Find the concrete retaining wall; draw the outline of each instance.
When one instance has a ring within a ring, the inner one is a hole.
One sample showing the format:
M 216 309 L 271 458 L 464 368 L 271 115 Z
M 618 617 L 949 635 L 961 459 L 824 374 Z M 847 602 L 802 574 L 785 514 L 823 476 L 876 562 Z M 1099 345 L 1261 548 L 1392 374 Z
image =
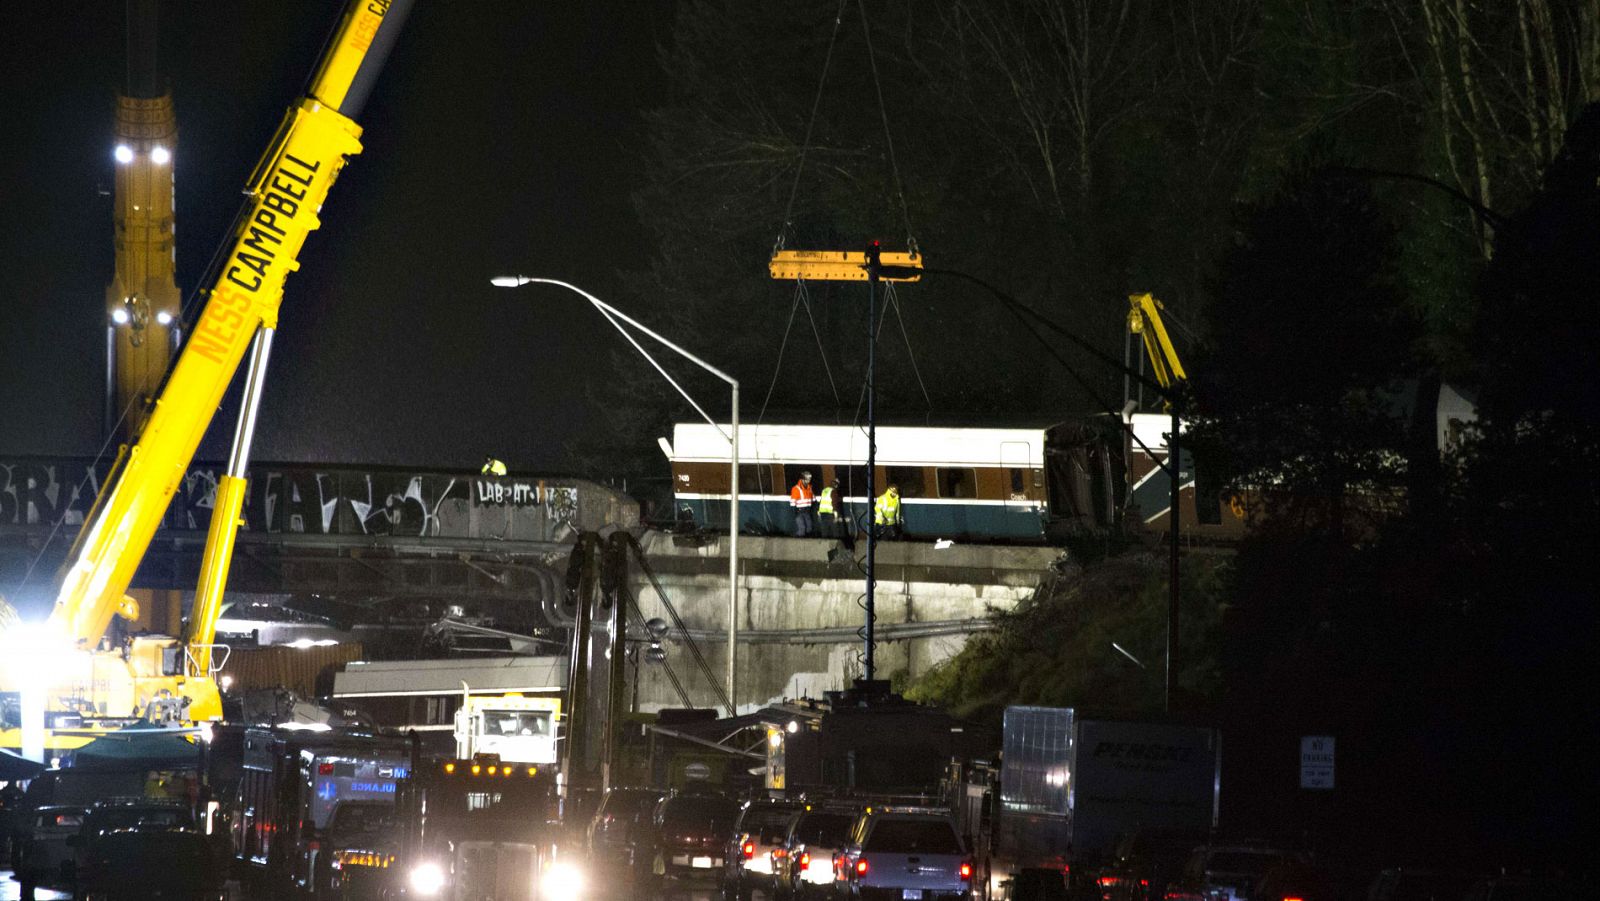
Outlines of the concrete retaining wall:
M 785 698 L 820 697 L 823 691 L 843 688 L 863 673 L 863 642 L 857 633 L 864 623 L 864 543 L 851 554 L 828 540 L 740 536 L 739 547 L 741 582 L 737 600 L 737 705 L 744 713 Z M 1045 573 L 1064 553 L 1050 547 L 961 545 L 940 549 L 926 542 L 884 542 L 877 550 L 875 599 L 877 630 L 876 668 L 878 678 L 917 677 L 960 651 L 971 635 L 986 628 L 990 612 L 1009 610 L 1032 594 Z M 727 537 L 689 544 L 668 534 L 651 533 L 641 543 L 668 599 L 682 617 L 686 632 L 698 645 L 717 684 L 725 684 L 729 611 Z M 664 641 L 670 664 L 694 707 L 717 704 L 707 676 L 699 670 L 678 629 Z M 662 666 L 641 666 L 640 709 L 684 706 Z M 642 574 L 636 574 L 635 595 L 645 616 L 671 620 L 656 590 Z

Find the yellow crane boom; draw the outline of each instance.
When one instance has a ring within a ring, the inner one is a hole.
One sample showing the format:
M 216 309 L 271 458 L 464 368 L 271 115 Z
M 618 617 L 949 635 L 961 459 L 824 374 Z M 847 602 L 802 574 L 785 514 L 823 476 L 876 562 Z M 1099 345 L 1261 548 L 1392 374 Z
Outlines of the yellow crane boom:
M 256 331 L 275 328 L 287 276 L 298 268 L 297 258 L 306 237 L 320 226 L 319 213 L 331 186 L 348 159 L 361 151 L 360 126 L 354 121 L 411 5 L 411 0 L 348 0 L 337 30 L 319 62 L 309 95 L 289 110 L 247 185 L 248 198 L 231 247 L 143 428 L 120 456 L 64 563 L 46 635 L 67 650 L 94 651 L 115 613 L 133 611 L 125 592 Z M 126 686 L 114 686 L 101 694 L 111 702 L 88 701 L 94 712 L 105 716 L 136 715 L 163 689 L 190 697 L 190 720 L 220 717 L 220 703 L 206 667 L 192 667 L 188 678 L 135 649 L 127 659 L 132 672 L 131 710 L 117 709 L 128 705 Z M 208 543 L 225 540 L 228 551 L 244 496 L 242 476 L 220 486 Z M 214 631 L 221 585 L 213 597 L 196 605 L 191 642 L 209 646 Z M 56 685 L 49 700 L 50 709 L 83 708 L 81 688 Z M 105 670 L 98 662 L 94 668 L 97 681 Z
M 1130 332 L 1140 336 L 1151 364 L 1155 378 L 1162 387 L 1169 389 L 1179 382 L 1186 381 L 1187 377 L 1177 353 L 1169 337 L 1160 313 L 1165 307 L 1149 293 L 1129 296 L 1130 308 L 1128 320 Z

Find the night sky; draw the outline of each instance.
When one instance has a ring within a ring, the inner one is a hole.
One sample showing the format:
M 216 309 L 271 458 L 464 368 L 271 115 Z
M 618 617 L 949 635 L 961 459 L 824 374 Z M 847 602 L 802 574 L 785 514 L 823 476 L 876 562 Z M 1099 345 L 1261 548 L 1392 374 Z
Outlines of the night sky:
M 609 351 L 627 346 L 579 297 L 555 289 L 507 291 L 488 286 L 490 275 L 517 272 L 571 280 L 628 311 L 646 312 L 651 300 L 616 294 L 615 271 L 644 265 L 646 249 L 629 200 L 639 178 L 644 110 L 662 97 L 655 42 L 671 28 L 671 1 L 588 4 L 502 0 L 442 3 L 419 0 L 363 114 L 365 151 L 344 170 L 287 286 L 254 456 L 261 462 L 332 462 L 474 468 L 487 452 L 505 458 L 514 472 L 560 470 L 564 445 L 591 420 L 582 385 L 604 375 Z M 114 98 L 125 71 L 123 2 L 8 3 L 0 41 L 0 96 L 7 125 L 0 134 L 0 190 L 7 216 L 0 234 L 0 455 L 92 455 L 101 448 L 104 289 L 112 274 L 112 135 Z M 242 3 L 165 2 L 161 10 L 161 73 L 173 92 L 180 134 L 176 154 L 179 288 L 193 296 L 241 201 L 240 190 L 289 104 L 298 99 L 342 4 L 329 0 L 254 0 Z M 199 454 L 204 460 L 224 458 L 236 411 L 231 403 L 220 412 Z

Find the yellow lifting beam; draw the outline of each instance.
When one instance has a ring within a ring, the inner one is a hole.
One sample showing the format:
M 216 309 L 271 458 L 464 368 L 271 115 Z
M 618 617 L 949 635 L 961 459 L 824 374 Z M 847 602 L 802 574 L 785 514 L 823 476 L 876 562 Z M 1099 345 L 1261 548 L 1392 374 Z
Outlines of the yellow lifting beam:
M 774 280 L 867 281 L 869 277 L 867 253 L 860 251 L 817 251 L 779 250 L 774 253 L 769 263 L 769 274 Z M 881 252 L 880 265 L 884 268 L 921 270 L 924 266 L 920 254 L 894 252 Z M 915 274 L 896 272 L 893 276 L 880 274 L 879 280 L 886 282 L 918 282 L 921 277 L 920 271 Z

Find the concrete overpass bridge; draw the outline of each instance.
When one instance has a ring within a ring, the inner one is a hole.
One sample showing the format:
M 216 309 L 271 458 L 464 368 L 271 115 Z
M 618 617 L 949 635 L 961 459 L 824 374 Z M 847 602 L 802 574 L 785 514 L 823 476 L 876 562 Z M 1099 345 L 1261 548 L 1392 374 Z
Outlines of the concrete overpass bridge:
M 252 468 L 245 516 L 229 580 L 230 600 L 331 598 L 358 626 L 352 634 L 383 657 L 382 635 L 412 635 L 455 604 L 501 628 L 556 637 L 571 619 L 560 610 L 574 535 L 617 528 L 640 531 L 637 506 L 614 489 L 584 480 L 365 467 L 264 464 Z M 736 603 L 741 709 L 846 687 L 861 671 L 861 598 L 865 590 L 859 546 L 850 554 L 830 540 L 745 536 L 740 543 L 741 588 Z M 997 613 L 1025 601 L 1064 555 L 1060 548 L 888 542 L 879 547 L 877 596 L 879 677 L 916 677 L 954 654 Z M 687 698 L 658 667 L 639 670 L 639 702 L 644 709 L 683 705 L 714 706 L 715 694 L 707 679 L 689 673 L 685 642 L 695 640 L 716 679 L 724 673 L 729 606 L 726 537 L 643 533 L 641 547 L 654 578 L 632 571 L 631 591 L 645 617 L 663 616 L 670 601 L 685 624 L 665 639 Z M 26 615 L 48 611 L 52 578 L 92 504 L 107 468 L 82 459 L 0 459 L 0 592 Z M 221 465 L 200 463 L 187 472 L 134 583 L 153 618 L 144 627 L 176 635 L 184 596 L 193 592 Z
M 564 577 L 565 555 L 577 531 L 638 527 L 637 505 L 618 491 L 584 480 L 365 467 L 264 464 L 251 468 L 249 493 L 229 583 L 230 592 L 327 595 L 348 598 L 454 598 L 545 602 L 556 597 Z M 78 459 L 0 459 L 0 591 L 21 609 L 48 609 L 50 583 L 91 507 L 110 464 Z M 222 464 L 196 464 L 185 474 L 133 586 L 148 591 L 193 591 Z

